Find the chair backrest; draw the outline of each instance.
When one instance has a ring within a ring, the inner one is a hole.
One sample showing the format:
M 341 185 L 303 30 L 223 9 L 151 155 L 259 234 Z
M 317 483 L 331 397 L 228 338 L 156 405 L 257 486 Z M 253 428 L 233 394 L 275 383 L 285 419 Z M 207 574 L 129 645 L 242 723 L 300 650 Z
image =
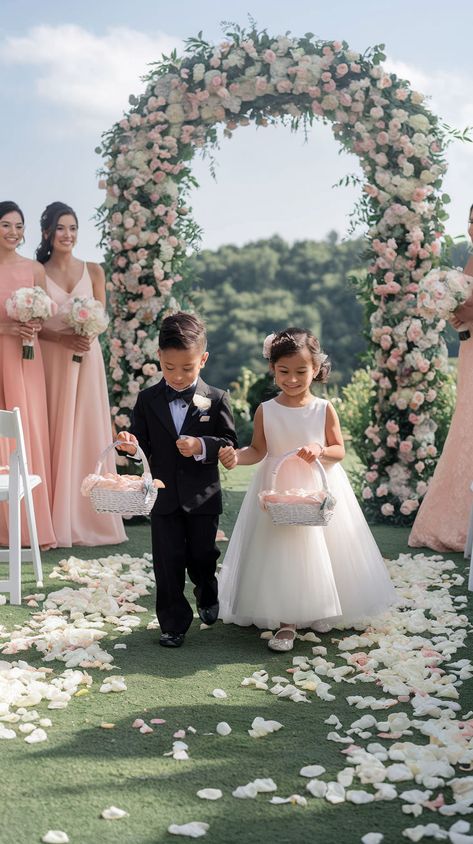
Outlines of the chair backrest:
M 17 456 L 20 473 L 25 481 L 28 472 L 27 459 L 20 413 L 19 408 L 15 407 L 12 411 L 0 410 L 0 437 L 4 437 L 15 440 L 15 450 L 11 453 Z

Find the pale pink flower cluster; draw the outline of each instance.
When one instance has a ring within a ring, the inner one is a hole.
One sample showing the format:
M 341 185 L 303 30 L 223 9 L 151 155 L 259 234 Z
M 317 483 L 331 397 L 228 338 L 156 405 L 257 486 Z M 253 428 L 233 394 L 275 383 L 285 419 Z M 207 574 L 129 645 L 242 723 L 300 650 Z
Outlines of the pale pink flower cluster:
M 72 297 L 61 309 L 66 324 L 73 328 L 73 332 L 82 336 L 94 337 L 104 332 L 108 326 L 109 318 L 101 302 L 93 297 Z
M 435 269 L 426 274 L 420 281 L 417 300 L 419 314 L 430 321 L 441 318 L 448 319 L 456 309 L 466 301 L 471 294 L 473 286 L 473 278 L 456 269 Z
M 45 320 L 54 315 L 57 311 L 57 305 L 40 286 L 17 288 L 5 302 L 6 314 L 12 319 L 21 322 L 28 322 L 32 320 Z

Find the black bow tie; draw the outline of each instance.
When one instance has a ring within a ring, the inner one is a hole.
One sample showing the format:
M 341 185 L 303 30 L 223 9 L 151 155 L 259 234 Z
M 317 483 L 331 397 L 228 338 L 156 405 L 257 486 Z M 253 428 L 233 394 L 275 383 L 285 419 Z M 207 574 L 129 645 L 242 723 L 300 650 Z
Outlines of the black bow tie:
M 192 385 L 181 391 L 176 390 L 170 386 L 171 385 L 166 384 L 165 391 L 166 398 L 169 403 L 177 399 L 181 400 L 189 404 L 194 396 L 195 390 L 195 386 Z

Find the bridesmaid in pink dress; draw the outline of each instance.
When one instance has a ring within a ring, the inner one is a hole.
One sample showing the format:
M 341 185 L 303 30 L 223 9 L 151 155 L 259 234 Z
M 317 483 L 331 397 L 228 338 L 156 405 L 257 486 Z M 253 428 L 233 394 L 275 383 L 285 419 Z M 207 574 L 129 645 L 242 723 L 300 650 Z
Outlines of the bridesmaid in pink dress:
M 39 286 L 45 287 L 45 273 L 41 265 L 19 255 L 16 251 L 23 241 L 24 217 L 20 208 L 13 202 L 0 202 L 0 409 L 12 410 L 16 405 L 20 409 L 29 469 L 32 473 L 41 476 L 42 482 L 33 492 L 33 497 L 39 542 L 42 548 L 57 547 L 51 516 L 51 498 L 50 454 L 45 384 L 42 357 L 37 335 L 42 325 L 37 321 L 22 324 L 9 318 L 6 313 L 5 302 L 17 288 Z M 8 546 L 8 513 L 6 504 L 0 504 L 0 545 Z M 34 341 L 34 359 L 22 359 L 22 339 Z M 0 464 L 7 467 L 9 459 L 9 451 L 3 438 L 0 442 Z M 22 515 L 22 545 L 29 546 L 29 537 L 24 509 Z
M 409 537 L 409 546 L 414 547 L 425 547 L 440 551 L 464 551 L 473 495 L 470 489 L 473 478 L 473 295 L 469 300 L 456 311 L 452 323 L 458 330 L 462 324 L 468 324 L 471 337 L 461 341 L 458 364 L 457 397 L 455 410 L 443 451 L 425 497 L 420 508 Z M 468 260 L 464 273 L 473 276 L 473 256 Z M 473 205 L 469 217 L 469 236 L 473 241 Z
M 105 369 L 99 340 L 77 336 L 66 326 L 60 313 L 45 322 L 41 335 L 41 345 L 44 362 L 50 431 L 53 492 L 53 522 L 59 546 L 64 547 L 75 545 L 95 546 L 121 543 L 127 540 L 121 517 L 110 514 L 98 514 L 91 507 L 89 499 L 81 495 L 80 488 L 83 478 L 94 470 L 98 456 L 113 440 Z M 97 264 L 80 261 L 72 253 L 77 240 L 78 222 L 75 212 L 64 203 L 54 202 L 47 207 L 41 218 L 42 240 L 36 254 L 38 260 L 46 269 L 46 292 L 61 308 L 72 296 L 92 296 L 105 304 L 105 278 L 102 268 Z M 114 456 L 110 454 L 103 470 L 115 472 Z M 83 355 L 81 364 L 72 360 L 73 353 Z

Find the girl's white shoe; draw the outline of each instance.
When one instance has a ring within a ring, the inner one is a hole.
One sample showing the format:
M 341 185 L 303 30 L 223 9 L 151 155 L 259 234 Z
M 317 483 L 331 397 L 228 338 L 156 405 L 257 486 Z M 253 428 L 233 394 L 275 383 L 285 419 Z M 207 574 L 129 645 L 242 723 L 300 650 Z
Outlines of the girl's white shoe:
M 296 632 L 295 628 L 285 626 L 280 628 L 272 638 L 268 640 L 268 648 L 274 651 L 285 652 L 292 650 L 296 636 Z M 290 634 L 281 638 L 277 636 L 282 633 Z

